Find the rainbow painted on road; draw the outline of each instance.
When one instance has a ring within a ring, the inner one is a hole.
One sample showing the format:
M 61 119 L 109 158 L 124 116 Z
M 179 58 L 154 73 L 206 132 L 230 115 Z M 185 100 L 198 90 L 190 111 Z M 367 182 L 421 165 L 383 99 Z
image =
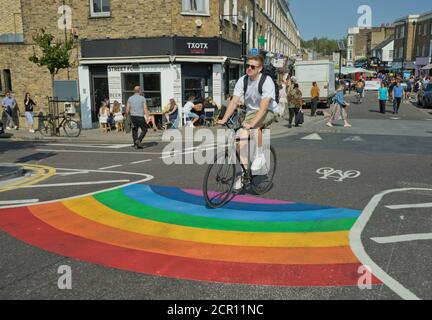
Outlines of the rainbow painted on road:
M 228 283 L 285 286 L 343 286 L 356 285 L 360 276 L 358 272 L 360 264 L 349 247 L 348 233 L 361 211 L 242 196 L 238 196 L 224 208 L 213 210 L 205 208 L 202 191 L 136 184 L 83 197 L 52 203 L 0 210 L 0 228 L 26 243 L 57 254 L 109 267 L 152 275 L 184 279 Z

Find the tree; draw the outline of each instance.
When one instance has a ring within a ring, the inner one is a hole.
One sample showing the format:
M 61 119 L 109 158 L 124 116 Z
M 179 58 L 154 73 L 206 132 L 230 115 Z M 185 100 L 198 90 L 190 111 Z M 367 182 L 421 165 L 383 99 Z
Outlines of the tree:
M 71 53 L 73 46 L 73 42 L 72 37 L 69 39 L 66 38 L 64 42 L 55 39 L 53 35 L 46 33 L 44 29 L 41 29 L 40 33 L 33 37 L 34 42 L 38 45 L 41 51 L 41 55 L 39 57 L 36 53 L 33 46 L 33 55 L 28 59 L 32 62 L 42 67 L 43 66 L 47 67 L 49 71 L 51 76 L 52 86 L 52 90 L 54 93 L 54 80 L 55 76 L 59 71 L 63 69 L 67 69 L 71 67 L 70 59 Z

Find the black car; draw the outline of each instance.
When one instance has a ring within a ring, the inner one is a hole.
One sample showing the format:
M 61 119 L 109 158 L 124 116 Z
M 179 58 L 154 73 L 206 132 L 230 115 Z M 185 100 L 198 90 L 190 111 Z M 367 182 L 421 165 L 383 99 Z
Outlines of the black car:
M 422 85 L 418 93 L 418 103 L 420 106 L 427 107 L 432 107 L 432 83 Z

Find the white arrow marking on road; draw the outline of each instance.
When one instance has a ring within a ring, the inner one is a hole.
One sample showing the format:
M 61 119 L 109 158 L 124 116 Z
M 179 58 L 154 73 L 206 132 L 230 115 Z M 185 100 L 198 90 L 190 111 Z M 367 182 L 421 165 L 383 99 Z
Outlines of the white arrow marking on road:
M 432 240 L 432 233 L 426 233 L 424 234 L 416 234 L 400 235 L 396 236 L 380 237 L 376 237 L 370 239 L 376 242 L 376 243 L 383 244 L 406 242 L 424 240 Z
M 361 142 L 366 141 L 359 136 L 352 136 L 354 137 L 349 137 L 343 140 L 344 141 L 350 141 Z
M 315 133 L 310 135 L 309 135 L 302 138 L 300 139 L 303 140 L 323 140 L 319 134 Z
M 432 203 L 423 203 L 421 204 L 412 204 L 398 205 L 394 205 L 386 206 L 386 208 L 394 210 L 404 209 L 417 208 L 432 208 Z
M 34 185 L 19 187 L 16 188 L 40 188 L 53 187 L 72 186 L 89 185 L 108 184 L 119 183 L 130 182 L 130 180 L 110 180 L 108 181 L 102 181 L 84 182 L 64 183 L 54 184 Z
M 39 199 L 29 199 L 25 200 L 16 200 L 0 201 L 0 205 L 6 205 L 19 204 L 23 204 L 34 203 L 39 202 Z

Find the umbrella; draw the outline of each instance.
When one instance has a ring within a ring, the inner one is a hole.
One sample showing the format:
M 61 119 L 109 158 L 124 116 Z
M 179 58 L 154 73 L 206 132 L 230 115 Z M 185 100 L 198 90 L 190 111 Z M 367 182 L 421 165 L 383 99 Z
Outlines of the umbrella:
M 421 68 L 421 70 L 428 70 L 432 69 L 432 64 L 429 64 Z

